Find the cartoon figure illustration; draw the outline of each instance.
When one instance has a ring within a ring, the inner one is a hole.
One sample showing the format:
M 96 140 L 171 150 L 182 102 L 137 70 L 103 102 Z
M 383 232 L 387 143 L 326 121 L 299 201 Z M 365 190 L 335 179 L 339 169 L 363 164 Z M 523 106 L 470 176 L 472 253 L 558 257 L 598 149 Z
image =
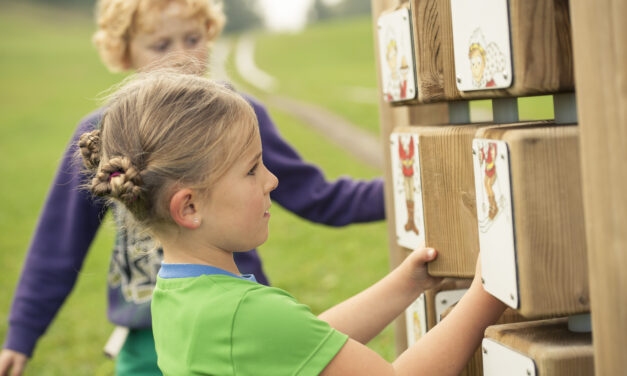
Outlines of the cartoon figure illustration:
M 413 313 L 413 322 L 414 338 L 417 340 L 421 338 L 422 336 L 422 332 L 420 323 L 420 319 L 417 312 L 415 310 Z
M 496 167 L 495 163 L 497 154 L 497 144 L 491 142 L 480 149 L 479 160 L 480 165 L 485 164 L 485 169 L 484 186 L 485 186 L 489 204 L 489 209 L 488 216 L 491 221 L 494 218 L 498 212 L 498 208 L 493 187 L 496 180 Z
M 400 70 L 401 79 L 400 82 L 400 98 L 403 99 L 407 98 L 407 82 L 409 71 L 409 67 L 407 63 L 407 60 L 405 56 L 402 56 Z
M 406 204 L 408 215 L 407 222 L 404 227 L 407 232 L 412 231 L 417 235 L 420 233 L 416 225 L 414 219 L 414 210 L 415 206 L 414 199 L 414 150 L 415 150 L 413 137 L 410 137 L 409 145 L 407 150 L 404 149 L 400 137 L 399 138 L 399 155 L 401 163 L 402 172 L 404 179 L 404 188 L 406 199 Z
M 472 74 L 472 82 L 474 88 L 488 88 L 496 86 L 495 78 L 499 73 L 505 80 L 507 75 L 505 61 L 505 57 L 496 43 L 491 42 L 487 45 L 481 28 L 477 28 L 471 36 L 469 43 L 469 49 L 468 56 L 470 63 L 470 67 Z
M 401 89 L 400 78 L 397 63 L 398 48 L 397 43 L 393 36 L 390 36 L 387 43 L 386 52 L 386 60 L 388 65 L 389 71 L 389 76 L 387 81 L 386 92 L 386 96 L 387 101 L 397 100 L 401 98 Z

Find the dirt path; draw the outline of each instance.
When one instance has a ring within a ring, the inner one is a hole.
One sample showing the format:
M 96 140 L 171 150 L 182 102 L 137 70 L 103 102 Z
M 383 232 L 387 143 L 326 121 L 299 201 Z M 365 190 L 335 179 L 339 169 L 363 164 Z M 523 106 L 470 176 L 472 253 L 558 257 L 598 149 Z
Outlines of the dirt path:
M 235 64 L 239 75 L 250 85 L 266 93 L 269 104 L 299 119 L 313 128 L 360 160 L 372 167 L 383 170 L 383 163 L 382 146 L 378 137 L 353 124 L 347 120 L 319 106 L 272 93 L 279 85 L 278 80 L 264 72 L 255 65 L 254 58 L 254 40 L 249 35 L 240 38 L 235 48 Z M 211 76 L 216 79 L 223 80 L 229 80 L 228 73 L 225 68 L 227 59 L 232 49 L 232 42 L 223 38 L 213 46 L 211 65 Z

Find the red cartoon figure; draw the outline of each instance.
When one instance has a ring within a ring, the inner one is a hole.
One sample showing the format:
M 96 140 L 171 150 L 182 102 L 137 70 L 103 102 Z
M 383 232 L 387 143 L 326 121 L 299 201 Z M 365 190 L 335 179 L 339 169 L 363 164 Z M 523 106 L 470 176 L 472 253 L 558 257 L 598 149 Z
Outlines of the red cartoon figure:
M 487 146 L 482 147 L 479 154 L 479 159 L 480 165 L 485 164 L 485 174 L 484 183 L 489 203 L 489 209 L 488 216 L 491 221 L 494 218 L 498 212 L 498 208 L 493 188 L 496 178 L 496 168 L 495 164 L 497 152 L 497 143 L 488 143 Z
M 414 210 L 415 206 L 413 194 L 414 190 L 414 144 L 413 137 L 410 137 L 410 141 L 408 146 L 408 150 L 404 150 L 400 137 L 399 138 L 399 154 L 404 182 L 404 189 L 406 197 L 406 203 L 408 215 L 407 222 L 404 227 L 405 231 L 412 231 L 418 236 L 419 231 L 415 224 L 414 217 Z
M 400 86 L 400 98 L 403 99 L 407 98 L 407 82 L 409 71 L 409 67 L 406 59 L 404 55 L 401 60 L 401 65 L 399 70 L 400 72 L 401 77 Z

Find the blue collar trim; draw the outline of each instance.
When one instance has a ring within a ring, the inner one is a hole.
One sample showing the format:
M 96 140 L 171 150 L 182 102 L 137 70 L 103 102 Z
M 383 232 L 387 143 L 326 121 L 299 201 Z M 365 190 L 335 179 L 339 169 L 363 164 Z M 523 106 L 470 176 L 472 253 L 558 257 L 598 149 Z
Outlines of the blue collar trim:
M 161 268 L 158 274 L 160 278 L 168 279 L 177 278 L 184 278 L 197 277 L 205 275 L 224 275 L 247 280 L 253 282 L 257 282 L 253 274 L 237 275 L 217 267 L 199 264 L 178 264 L 162 263 Z

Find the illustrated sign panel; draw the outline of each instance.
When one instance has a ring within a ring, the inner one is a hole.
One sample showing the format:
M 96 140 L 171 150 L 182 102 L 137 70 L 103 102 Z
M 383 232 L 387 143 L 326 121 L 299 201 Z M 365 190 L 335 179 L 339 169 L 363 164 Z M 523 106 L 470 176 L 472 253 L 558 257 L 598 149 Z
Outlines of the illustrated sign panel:
M 510 42 L 510 32 L 507 0 L 450 0 L 453 30 L 454 56 L 457 88 L 461 91 L 484 90 L 506 88 L 512 86 L 512 64 Z
M 483 376 L 500 376 L 504 375 L 519 376 L 536 376 L 536 370 L 534 361 L 530 358 L 491 339 L 485 338 L 482 340 Z
M 424 219 L 420 170 L 418 138 L 416 134 L 395 132 L 390 135 L 394 202 L 397 242 L 401 246 L 412 249 L 424 244 L 425 240 Z
M 442 314 L 450 307 L 460 301 L 463 296 L 467 291 L 469 289 L 457 289 L 453 290 L 445 290 L 438 292 L 435 296 L 435 305 L 436 323 L 440 322 L 442 318 Z
M 404 8 L 396 11 L 385 14 L 379 17 L 378 22 L 379 51 L 383 93 L 385 100 L 389 102 L 395 102 L 404 101 L 416 98 L 417 94 L 415 72 L 414 58 L 412 38 L 411 19 L 409 9 Z
M 425 295 L 424 293 L 419 296 L 417 300 L 408 307 L 405 312 L 407 336 L 407 340 L 408 346 L 410 346 L 419 340 L 427 331 L 427 319 Z
M 485 289 L 500 300 L 511 307 L 517 310 L 519 301 L 518 297 L 515 241 L 508 144 L 499 140 L 473 139 L 473 158 L 479 235 L 481 266 Z

